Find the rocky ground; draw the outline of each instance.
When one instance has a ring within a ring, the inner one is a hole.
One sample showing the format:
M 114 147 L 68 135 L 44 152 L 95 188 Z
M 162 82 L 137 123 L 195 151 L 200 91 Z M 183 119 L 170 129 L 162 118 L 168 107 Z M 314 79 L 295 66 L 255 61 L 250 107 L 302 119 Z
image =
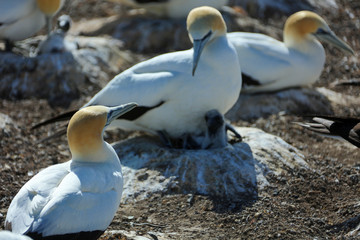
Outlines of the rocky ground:
M 259 194 L 258 199 L 233 199 L 229 201 L 196 194 L 156 194 L 147 199 L 131 203 L 122 204 L 108 230 L 100 239 L 133 239 L 130 235 L 146 237 L 150 239 L 325 239 L 359 239 L 360 209 L 360 153 L 357 148 L 347 143 L 334 139 L 327 139 L 306 131 L 291 122 L 304 120 L 301 117 L 284 112 L 249 121 L 239 120 L 234 125 L 256 127 L 280 137 L 293 146 L 301 150 L 312 170 L 290 171 L 279 176 L 271 176 L 271 184 Z M 2 228 L 8 207 L 12 198 L 23 184 L 41 169 L 55 163 L 67 161 L 70 157 L 65 137 L 45 143 L 36 143 L 40 139 L 54 131 L 54 127 L 32 132 L 29 127 L 34 123 L 63 111 L 65 109 L 50 106 L 46 100 L 31 99 L 23 100 L 8 100 L 2 99 L 0 103 L 0 228 Z M 359 86 L 336 86 L 332 84 L 342 80 L 360 80 L 358 56 L 349 57 L 325 44 L 327 61 L 322 75 L 314 87 L 325 87 L 345 95 L 359 97 L 360 90 Z M 324 8 L 317 10 L 327 21 L 335 33 L 349 43 L 357 53 L 360 49 L 360 1 L 350 0 L 338 0 L 339 9 L 330 11 Z M 90 0 L 73 2 L 77 7 L 69 10 L 76 23 L 96 17 L 107 17 L 128 9 L 110 2 Z M 352 104 L 348 106 L 336 105 L 332 110 L 334 114 L 346 116 L 360 116 L 360 105 Z M 285 17 L 277 15 L 259 20 L 259 26 L 269 25 L 280 33 Z M 72 103 L 72 108 L 81 106 L 87 96 L 83 95 Z M 112 142 L 119 139 L 119 133 L 108 133 L 107 140 Z M 93 87 L 91 94 L 95 93 L 98 87 Z M 120 137 L 126 137 L 125 133 L 120 133 Z M 154 53 L 139 57 L 146 58 Z

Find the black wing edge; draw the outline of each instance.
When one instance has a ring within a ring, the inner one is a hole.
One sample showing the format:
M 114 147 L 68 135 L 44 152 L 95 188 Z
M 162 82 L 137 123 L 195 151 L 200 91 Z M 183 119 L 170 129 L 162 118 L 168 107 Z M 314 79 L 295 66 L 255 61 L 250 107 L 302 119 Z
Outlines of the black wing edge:
M 139 118 L 146 113 L 151 110 L 161 106 L 161 105 L 165 103 L 165 101 L 161 101 L 161 102 L 154 106 L 149 107 L 145 106 L 139 106 L 128 112 L 118 117 L 120 118 L 117 119 L 122 119 L 130 121 L 133 121 Z
M 41 122 L 31 127 L 31 130 L 33 130 L 46 125 L 57 122 L 64 121 L 72 119 L 70 118 L 79 110 L 71 110 L 73 111 L 66 112 L 61 114 L 54 117 Z

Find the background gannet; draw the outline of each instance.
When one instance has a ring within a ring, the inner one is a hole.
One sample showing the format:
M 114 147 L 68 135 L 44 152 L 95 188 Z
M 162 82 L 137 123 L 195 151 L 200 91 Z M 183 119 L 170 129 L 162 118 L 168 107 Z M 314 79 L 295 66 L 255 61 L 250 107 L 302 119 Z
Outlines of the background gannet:
M 73 159 L 64 163 L 51 166 L 41 171 L 25 184 L 11 202 L 5 221 L 5 228 L 15 233 L 25 234 L 35 239 L 41 239 L 41 237 L 52 237 L 58 239 L 74 239 L 96 239 L 104 232 L 111 222 L 118 208 L 122 194 L 123 180 L 120 161 L 114 149 L 103 140 L 104 127 L 108 126 L 116 118 L 134 108 L 136 104 L 131 103 L 115 107 L 93 106 L 84 108 L 78 111 L 70 120 L 67 132 L 69 146 Z
M 30 37 L 38 31 L 45 25 L 46 21 L 48 22 L 48 34 L 51 29 L 51 18 L 62 6 L 65 0 L 0 0 L 0 39 L 5 40 L 6 46 L 6 50 L 11 50 L 13 42 L 25 39 Z
M 134 101 L 140 106 L 112 123 L 111 127 L 120 128 L 127 130 L 140 130 L 163 136 L 162 140 L 172 138 L 186 138 L 187 134 L 198 135 L 204 133 L 206 129 L 204 117 L 209 110 L 215 109 L 221 114 L 225 114 L 234 104 L 238 98 L 241 87 L 241 73 L 236 52 L 226 37 L 226 25 L 219 11 L 210 7 L 200 7 L 192 10 L 187 19 L 187 26 L 190 38 L 193 43 L 194 49 L 164 54 L 140 63 L 121 73 L 113 79 L 84 106 L 99 105 L 111 106 Z M 60 118 L 66 118 L 72 114 L 66 114 Z M 39 125 L 53 122 L 52 119 Z
M 137 8 L 144 8 L 149 12 L 156 15 L 163 17 L 176 18 L 185 18 L 192 9 L 197 7 L 204 6 L 209 6 L 218 9 L 222 7 L 227 4 L 228 0 L 112 0 L 112 1 L 121 3 Z
M 325 64 L 325 52 L 322 45 L 317 39 L 319 39 L 331 44 L 349 53 L 354 54 L 353 50 L 344 42 L 337 37 L 331 30 L 324 20 L 314 12 L 306 11 L 300 11 L 290 16 L 286 21 L 283 35 L 284 43 L 263 34 L 238 32 L 228 33 L 229 41 L 233 44 L 237 51 L 242 72 L 244 85 L 241 91 L 251 93 L 260 92 L 275 91 L 287 88 L 308 85 L 314 83 L 319 77 Z
M 66 34 L 70 28 L 72 24 L 72 21 L 69 15 L 62 15 L 58 18 L 57 23 L 57 25 L 55 30 L 51 32 L 47 39 L 39 43 L 37 54 L 49 53 L 58 52 L 70 51 L 77 48 L 78 47 L 76 43 L 72 42 L 72 43 L 66 41 L 65 38 Z
M 346 140 L 356 146 L 360 148 L 360 119 L 358 118 L 339 117 L 323 116 L 313 118 L 314 123 L 301 123 L 297 122 L 295 123 L 321 135 L 329 137 L 341 138 Z
M 37 4 L 38 7 L 45 16 L 46 21 L 47 29 L 49 35 L 52 29 L 52 18 L 62 7 L 65 1 L 66 0 L 36 0 Z

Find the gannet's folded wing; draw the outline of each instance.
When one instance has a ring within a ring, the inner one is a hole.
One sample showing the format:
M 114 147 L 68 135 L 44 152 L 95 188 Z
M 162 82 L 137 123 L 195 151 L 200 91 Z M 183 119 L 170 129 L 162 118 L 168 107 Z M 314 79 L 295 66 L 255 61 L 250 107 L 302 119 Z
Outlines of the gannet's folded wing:
M 234 46 L 238 54 L 242 73 L 250 77 L 254 80 L 258 81 L 259 85 L 265 85 L 282 78 L 287 75 L 293 66 L 292 65 L 288 48 L 281 42 L 268 36 L 262 34 L 234 32 L 234 33 L 227 33 L 229 40 Z
M 31 230 L 33 223 L 49 200 L 49 197 L 57 186 L 69 172 L 69 163 L 64 163 L 62 164 L 58 164 L 47 168 L 41 171 L 23 186 L 12 201 L 8 210 L 5 222 L 5 226 L 13 231 L 13 232 L 23 234 Z
M 182 84 L 187 84 L 183 81 L 194 81 L 194 80 L 191 74 L 192 68 L 192 57 L 183 57 L 188 55 L 192 55 L 192 50 L 165 54 L 140 63 L 114 77 L 106 86 L 91 99 L 87 105 L 95 105 L 100 104 L 108 106 L 113 106 L 133 101 L 136 102 L 140 106 L 154 106 L 167 101 L 171 96 L 171 94 L 176 94 L 177 90 Z M 188 74 L 188 78 L 184 77 L 184 73 Z

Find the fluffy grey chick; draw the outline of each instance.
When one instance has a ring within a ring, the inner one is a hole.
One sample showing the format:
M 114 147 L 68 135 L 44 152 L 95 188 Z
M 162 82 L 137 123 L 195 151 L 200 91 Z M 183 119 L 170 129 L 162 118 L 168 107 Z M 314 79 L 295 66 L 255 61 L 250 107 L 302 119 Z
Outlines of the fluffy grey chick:
M 226 122 L 223 115 L 216 110 L 214 109 L 209 111 L 205 114 L 205 119 L 207 128 L 204 139 L 201 146 L 202 149 L 217 148 L 222 148 L 226 146 L 227 146 L 228 142 L 227 133 L 228 130 L 232 132 L 239 141 L 243 141 L 241 135 L 230 125 L 231 124 Z

